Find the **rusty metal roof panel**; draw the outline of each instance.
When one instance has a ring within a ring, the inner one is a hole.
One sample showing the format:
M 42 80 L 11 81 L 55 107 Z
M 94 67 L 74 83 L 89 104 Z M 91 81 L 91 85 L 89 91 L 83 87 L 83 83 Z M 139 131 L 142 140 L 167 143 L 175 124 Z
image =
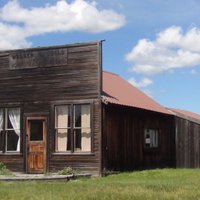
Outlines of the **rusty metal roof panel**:
M 192 121 L 196 123 L 200 123 L 200 115 L 196 113 L 189 111 L 180 109 L 170 108 L 166 108 L 172 111 L 172 113 L 173 111 L 175 115 L 188 120 Z
M 113 104 L 117 104 L 127 106 L 148 110 L 161 113 L 172 115 L 172 113 L 170 112 L 151 98 L 138 89 L 132 85 L 127 81 L 123 79 L 119 76 L 115 74 L 108 72 L 103 72 L 103 78 L 102 76 L 103 82 L 103 89 L 102 100 L 105 102 Z

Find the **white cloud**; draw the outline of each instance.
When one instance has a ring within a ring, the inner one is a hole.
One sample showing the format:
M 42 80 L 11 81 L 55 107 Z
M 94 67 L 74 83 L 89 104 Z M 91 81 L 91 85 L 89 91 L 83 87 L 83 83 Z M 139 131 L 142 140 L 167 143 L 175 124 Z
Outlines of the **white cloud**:
M 30 47 L 31 45 L 31 43 L 27 41 L 26 41 L 24 32 L 23 31 L 20 27 L 12 25 L 10 25 L 3 23 L 0 22 L 0 48 L 1 50 L 12 49 L 19 48 Z
M 189 29 L 185 34 L 181 28 L 181 27 L 172 26 L 157 34 L 156 39 L 152 41 L 147 39 L 143 39 L 139 40 L 137 44 L 126 56 L 126 60 L 133 64 L 131 71 L 147 75 L 153 75 L 167 71 L 170 71 L 174 69 L 189 67 L 193 67 L 200 64 L 200 29 L 194 27 L 194 28 Z
M 153 81 L 147 78 L 143 78 L 142 80 L 138 81 L 134 80 L 136 79 L 132 77 L 133 78 L 131 78 L 127 81 L 132 84 L 134 86 L 138 88 L 144 88 L 154 83 L 153 82 Z
M 1 24 L 0 31 L 0 43 L 4 44 L 0 47 L 1 49 L 12 48 L 16 48 L 16 43 L 19 44 L 17 47 L 22 47 L 31 45 L 27 42 L 27 38 L 30 36 L 48 33 L 53 32 L 68 32 L 75 31 L 91 33 L 98 33 L 102 32 L 115 30 L 121 27 L 125 24 L 125 17 L 117 13 L 112 10 L 102 9 L 103 10 L 98 9 L 95 2 L 90 2 L 83 0 L 75 0 L 69 3 L 65 0 L 60 0 L 54 5 L 49 5 L 49 4 L 44 7 L 37 7 L 28 9 L 21 6 L 18 0 L 14 0 L 8 2 L 4 7 L 0 9 L 0 20 Z M 6 32 L 15 36 L 13 37 L 7 36 L 3 33 Z

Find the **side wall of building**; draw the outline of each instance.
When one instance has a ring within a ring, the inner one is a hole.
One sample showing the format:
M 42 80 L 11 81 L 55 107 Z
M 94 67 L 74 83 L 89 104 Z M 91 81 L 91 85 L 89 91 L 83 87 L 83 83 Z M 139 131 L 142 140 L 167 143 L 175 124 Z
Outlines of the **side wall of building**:
M 176 166 L 180 168 L 199 168 L 200 166 L 200 124 L 191 121 L 180 117 L 176 117 Z
M 121 171 L 143 169 L 173 167 L 175 166 L 175 137 L 174 120 L 173 116 L 169 115 L 165 115 L 158 113 L 147 111 L 140 109 L 134 109 L 129 107 L 114 105 L 104 105 L 103 108 L 103 152 L 103 170 L 114 170 Z M 153 129 L 158 130 L 158 148 L 145 148 L 145 129 Z

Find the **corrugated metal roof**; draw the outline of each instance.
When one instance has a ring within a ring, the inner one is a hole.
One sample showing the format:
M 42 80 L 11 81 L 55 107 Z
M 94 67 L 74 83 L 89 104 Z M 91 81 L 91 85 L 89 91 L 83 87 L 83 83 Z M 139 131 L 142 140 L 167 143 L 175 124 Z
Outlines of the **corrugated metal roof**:
M 132 85 L 127 81 L 123 79 L 119 76 L 115 74 L 108 72 L 103 72 L 103 78 L 102 76 L 103 82 L 103 89 L 102 100 L 106 103 L 116 104 L 138 108 L 152 111 L 171 115 L 173 114 L 170 112 L 151 98 L 138 89 Z
M 174 111 L 174 114 L 180 117 L 187 119 L 191 121 L 193 121 L 197 123 L 200 123 L 200 115 L 196 113 L 190 111 L 178 109 L 172 108 L 166 108 L 172 111 L 173 113 Z

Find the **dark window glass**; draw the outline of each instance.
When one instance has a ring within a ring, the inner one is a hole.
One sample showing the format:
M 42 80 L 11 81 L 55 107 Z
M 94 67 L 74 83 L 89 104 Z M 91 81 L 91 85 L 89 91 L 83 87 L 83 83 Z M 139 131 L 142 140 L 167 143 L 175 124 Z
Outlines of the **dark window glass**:
M 75 105 L 74 110 L 74 114 L 75 116 L 74 115 L 75 121 L 75 127 L 81 127 L 81 105 Z
M 78 129 L 74 130 L 74 145 L 76 150 L 81 150 L 81 137 L 82 139 L 81 129 Z
M 31 120 L 30 122 L 29 120 L 30 126 L 30 141 L 42 141 L 43 139 L 43 121 L 41 120 Z
M 71 150 L 71 134 L 70 130 L 68 130 L 67 135 L 67 151 Z
M 0 151 L 1 151 L 5 150 L 3 148 L 3 143 L 4 139 L 3 135 L 3 131 L 0 131 Z
M 11 122 L 9 118 L 9 116 L 7 116 L 7 129 L 13 129 L 12 123 Z
M 18 141 L 19 137 L 15 132 L 14 130 L 10 130 L 8 131 L 7 132 L 7 151 L 16 151 L 17 149 Z

